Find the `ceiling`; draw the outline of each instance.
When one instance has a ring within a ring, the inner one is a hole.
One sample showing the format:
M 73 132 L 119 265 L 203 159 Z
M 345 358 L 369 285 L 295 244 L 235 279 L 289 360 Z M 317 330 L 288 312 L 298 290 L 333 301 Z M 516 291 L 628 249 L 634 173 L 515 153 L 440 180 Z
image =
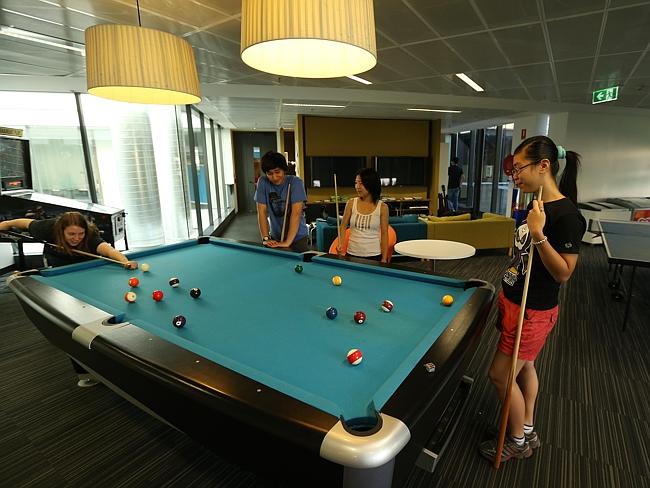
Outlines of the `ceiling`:
M 241 0 L 140 0 L 142 26 L 168 31 L 185 38 L 194 46 L 204 97 L 201 108 L 225 127 L 269 129 L 293 126 L 297 112 L 350 117 L 403 118 L 441 118 L 446 129 L 485 120 L 505 120 L 521 112 L 588 110 L 646 113 L 650 106 L 650 1 L 620 0 L 374 0 L 379 64 L 360 76 L 374 83 L 366 86 L 346 78 L 319 80 L 285 78 L 258 72 L 244 65 L 239 56 Z M 0 27 L 11 27 L 47 36 L 43 39 L 83 48 L 85 28 L 98 23 L 138 24 L 135 0 L 0 0 Z M 78 52 L 0 34 L 0 89 L 37 89 L 29 83 L 45 77 L 58 87 L 83 87 L 85 58 Z M 618 101 L 592 107 L 592 90 L 620 85 Z M 461 114 L 438 114 L 405 111 L 409 106 L 461 110 Z M 479 95 L 453 75 L 464 71 L 486 90 Z M 301 108 L 282 105 L 288 102 L 343 104 L 344 108 Z

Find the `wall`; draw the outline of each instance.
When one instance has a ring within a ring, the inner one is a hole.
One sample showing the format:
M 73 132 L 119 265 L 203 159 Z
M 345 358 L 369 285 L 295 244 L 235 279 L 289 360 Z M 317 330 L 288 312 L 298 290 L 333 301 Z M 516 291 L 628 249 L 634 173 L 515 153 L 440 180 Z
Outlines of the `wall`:
M 8 243 L 0 243 L 0 269 L 13 265 L 14 263 L 12 244 Z
M 645 116 L 571 113 L 566 114 L 556 114 L 551 117 L 550 127 L 555 142 L 582 154 L 582 168 L 578 178 L 578 193 L 580 202 L 607 197 L 643 197 L 650 196 L 650 117 Z M 566 118 L 566 130 L 562 133 L 563 118 Z
M 538 135 L 547 135 L 549 126 L 549 116 L 546 114 L 533 114 L 529 116 L 519 117 L 513 120 L 514 125 L 512 145 L 513 151 L 521 143 L 524 138 L 526 138 Z M 522 139 L 522 130 L 526 130 L 526 135 Z

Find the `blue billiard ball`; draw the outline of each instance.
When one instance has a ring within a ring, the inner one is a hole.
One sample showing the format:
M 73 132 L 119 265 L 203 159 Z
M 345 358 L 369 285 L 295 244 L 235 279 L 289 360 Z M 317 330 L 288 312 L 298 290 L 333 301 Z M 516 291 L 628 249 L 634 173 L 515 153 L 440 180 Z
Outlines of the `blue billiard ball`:
M 338 313 L 337 309 L 333 307 L 329 307 L 328 309 L 327 307 L 326 314 L 327 318 L 331 320 L 335 319 L 337 317 Z
M 186 322 L 186 318 L 182 315 L 178 315 L 173 318 L 172 323 L 176 328 L 181 328 L 185 326 Z

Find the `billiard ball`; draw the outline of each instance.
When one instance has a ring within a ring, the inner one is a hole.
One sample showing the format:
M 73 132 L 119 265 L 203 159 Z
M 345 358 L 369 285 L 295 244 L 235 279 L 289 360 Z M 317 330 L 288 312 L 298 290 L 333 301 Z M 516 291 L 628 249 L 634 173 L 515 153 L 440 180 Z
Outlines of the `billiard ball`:
M 137 297 L 136 293 L 130 291 L 130 292 L 125 293 L 124 298 L 128 303 L 132 303 L 136 301 Z
M 186 318 L 182 315 L 178 315 L 174 317 L 172 322 L 173 326 L 177 328 L 181 328 L 185 326 L 186 322 Z
M 348 362 L 352 365 L 357 365 L 361 363 L 362 359 L 362 352 L 358 349 L 354 348 L 356 349 L 351 349 L 347 354 L 347 358 Z
M 195 299 L 200 297 L 201 293 L 201 290 L 198 288 L 191 288 L 190 291 L 190 296 Z
M 452 305 L 454 300 L 452 296 L 450 295 L 446 295 L 442 297 L 442 304 L 446 306 L 450 306 Z
M 341 277 L 337 275 L 332 278 L 332 283 L 336 286 L 340 286 L 342 283 L 342 279 Z
M 138 278 L 134 277 L 131 277 L 128 281 L 129 286 L 132 287 L 136 287 L 139 285 L 139 281 Z
M 358 324 L 363 324 L 366 320 L 366 315 L 365 313 L 361 311 L 357 311 L 354 315 L 354 321 Z
M 389 300 L 384 300 L 381 306 L 381 308 L 384 312 L 388 313 L 392 311 L 394 306 L 392 302 Z
M 337 309 L 333 307 L 329 307 L 328 309 L 327 307 L 326 314 L 327 318 L 331 320 L 335 319 L 337 317 L 338 313 Z
M 146 263 L 144 263 L 140 265 L 140 269 L 144 272 L 148 272 L 150 269 L 150 265 Z
M 299 265 L 296 265 L 294 269 L 296 273 L 302 273 L 303 269 L 302 265 L 298 264 Z
M 180 281 L 177 277 L 173 277 L 169 279 L 169 284 L 170 286 L 175 288 L 179 286 L 180 282 Z
M 152 292 L 152 297 L 154 301 L 158 302 L 162 301 L 164 297 L 164 293 L 160 290 L 156 290 Z

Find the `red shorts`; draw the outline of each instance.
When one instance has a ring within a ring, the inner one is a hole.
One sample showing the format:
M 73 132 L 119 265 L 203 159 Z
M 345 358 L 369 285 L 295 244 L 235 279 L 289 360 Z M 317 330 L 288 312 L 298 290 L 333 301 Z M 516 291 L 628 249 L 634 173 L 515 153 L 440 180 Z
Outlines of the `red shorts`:
M 526 309 L 522 329 L 518 359 L 528 361 L 534 361 L 544 345 L 546 338 L 556 323 L 559 309 L 556 305 L 553 309 L 543 310 Z M 520 307 L 506 298 L 501 289 L 498 298 L 499 321 L 501 333 L 497 349 L 508 356 L 512 356 L 519 317 Z

